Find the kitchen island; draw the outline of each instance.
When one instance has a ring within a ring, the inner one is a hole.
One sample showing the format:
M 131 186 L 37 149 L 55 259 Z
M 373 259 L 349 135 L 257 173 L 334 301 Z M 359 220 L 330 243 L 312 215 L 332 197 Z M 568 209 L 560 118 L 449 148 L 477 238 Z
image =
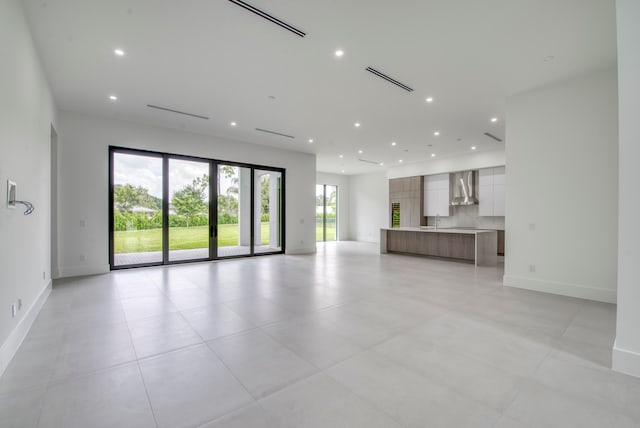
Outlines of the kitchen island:
M 491 230 L 444 228 L 418 227 L 401 227 L 397 228 L 382 228 L 380 232 L 380 253 L 401 253 L 427 256 L 473 262 L 477 266 L 495 266 L 497 262 L 497 231 Z

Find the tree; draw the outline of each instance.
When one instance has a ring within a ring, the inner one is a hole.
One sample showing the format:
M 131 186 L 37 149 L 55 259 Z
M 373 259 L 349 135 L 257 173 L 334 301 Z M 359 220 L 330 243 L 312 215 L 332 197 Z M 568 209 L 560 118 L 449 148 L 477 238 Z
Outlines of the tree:
M 337 190 L 333 190 L 329 195 L 327 199 L 327 206 L 331 207 L 332 208 L 332 212 L 333 214 L 337 214 Z
M 186 222 L 186 226 L 189 227 L 189 219 L 194 216 L 202 213 L 206 211 L 207 205 L 205 201 L 206 197 L 206 190 L 208 186 L 209 179 L 207 174 L 205 174 L 201 177 L 195 178 L 190 185 L 187 185 L 183 188 L 175 192 L 172 197 L 172 202 L 177 214 L 185 216 Z
M 116 184 L 114 187 L 114 199 L 116 207 L 122 212 L 131 212 L 134 206 L 140 206 L 155 210 L 161 210 L 161 199 L 157 197 L 150 195 L 148 189 L 141 186 L 135 187 L 130 184 Z
M 261 180 L 261 214 L 269 214 L 270 190 L 270 175 L 264 175 Z
M 117 207 L 121 211 L 131 212 L 132 208 L 138 204 L 139 196 L 139 190 L 130 184 L 126 184 L 122 185 L 115 185 L 114 190 L 114 200 Z

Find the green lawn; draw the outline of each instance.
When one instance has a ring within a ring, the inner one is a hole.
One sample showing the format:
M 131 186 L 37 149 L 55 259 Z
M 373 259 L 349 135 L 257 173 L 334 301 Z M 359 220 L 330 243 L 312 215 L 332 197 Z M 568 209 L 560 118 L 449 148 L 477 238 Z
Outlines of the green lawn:
M 162 247 L 162 229 L 151 229 L 149 230 L 115 231 L 114 238 L 115 254 L 157 251 L 161 251 Z M 208 226 L 198 226 L 194 227 L 174 227 L 169 229 L 169 250 L 204 248 L 208 248 Z M 238 245 L 238 224 L 218 225 L 218 245 L 221 247 Z M 266 222 L 261 224 L 261 239 L 263 244 L 268 244 L 269 240 L 269 223 Z
M 326 231 L 327 237 L 327 241 L 331 241 L 335 240 L 335 235 L 336 231 L 335 227 L 330 227 L 330 225 L 327 225 L 327 229 Z M 323 235 L 323 228 L 321 224 L 316 224 L 316 241 L 322 241 Z

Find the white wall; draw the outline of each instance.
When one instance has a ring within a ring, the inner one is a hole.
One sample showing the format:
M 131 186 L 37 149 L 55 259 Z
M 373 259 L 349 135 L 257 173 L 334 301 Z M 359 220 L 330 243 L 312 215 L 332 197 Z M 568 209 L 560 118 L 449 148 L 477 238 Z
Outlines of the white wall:
M 640 201 L 638 197 L 638 185 L 640 181 L 640 170 L 638 163 L 640 156 L 640 52 L 637 45 L 640 38 L 640 3 L 636 0 L 617 0 L 618 54 L 619 129 L 619 185 L 618 250 L 618 295 L 617 328 L 613 356 L 613 369 L 640 377 L 640 222 L 638 218 L 640 211 Z
M 212 137 L 113 120 L 97 118 L 75 113 L 61 112 L 59 130 L 59 223 L 60 253 L 58 257 L 61 277 L 104 272 L 108 270 L 108 145 L 195 156 L 286 168 L 286 253 L 307 253 L 315 251 L 315 155 L 282 150 L 246 143 L 226 141 Z
M 476 152 L 466 155 L 425 161 L 408 164 L 391 168 L 387 172 L 387 179 L 428 175 L 467 170 L 478 169 L 505 165 L 505 152 L 502 148 L 497 150 L 482 152 Z M 500 142 L 495 145 L 502 145 Z
M 379 242 L 380 238 L 380 228 L 390 226 L 389 217 L 390 212 L 389 199 L 389 186 L 385 171 L 375 173 L 351 176 L 349 183 L 351 197 L 350 202 L 350 237 L 354 240 L 370 242 Z
M 593 73 L 510 97 L 507 103 L 506 128 L 506 158 L 508 165 L 508 178 L 506 186 L 506 202 L 505 285 L 609 302 L 616 302 L 617 227 L 618 205 L 617 172 L 617 81 L 615 68 Z M 530 272 L 530 265 L 535 265 L 535 272 Z
M 338 186 L 338 240 L 350 240 L 350 227 L 349 223 L 350 209 L 350 195 L 349 176 L 319 172 L 316 172 L 316 184 L 322 184 Z
M 0 315 L 0 375 L 13 356 L 50 290 L 50 139 L 50 127 L 55 121 L 55 108 L 49 88 L 36 52 L 22 8 L 22 2 L 15 0 L 3 0 L 0 4 L 0 91 Z M 6 184 L 9 179 L 16 182 L 18 186 L 17 198 L 31 201 L 35 207 L 34 213 L 28 216 L 23 215 L 24 207 L 20 205 L 15 209 L 8 209 L 6 202 Z M 10 306 L 22 298 L 23 306 L 14 319 L 11 315 Z

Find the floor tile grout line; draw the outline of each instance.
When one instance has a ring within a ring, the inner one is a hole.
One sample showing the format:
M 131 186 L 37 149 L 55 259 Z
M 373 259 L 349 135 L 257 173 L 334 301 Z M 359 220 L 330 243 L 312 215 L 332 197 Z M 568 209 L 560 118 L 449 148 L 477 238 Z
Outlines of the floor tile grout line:
M 153 417 L 156 428 L 160 427 L 159 426 L 157 419 L 156 413 L 153 406 L 145 379 L 140 366 L 140 362 L 138 359 L 136 362 L 136 366 L 142 382 L 149 407 L 150 410 Z
M 206 341 L 204 344 L 206 347 L 224 367 L 228 372 L 242 388 L 253 401 L 256 402 L 256 399 L 251 393 L 241 380 L 236 376 L 228 365 L 224 361 Z M 226 413 L 228 414 L 238 410 L 237 408 Z

